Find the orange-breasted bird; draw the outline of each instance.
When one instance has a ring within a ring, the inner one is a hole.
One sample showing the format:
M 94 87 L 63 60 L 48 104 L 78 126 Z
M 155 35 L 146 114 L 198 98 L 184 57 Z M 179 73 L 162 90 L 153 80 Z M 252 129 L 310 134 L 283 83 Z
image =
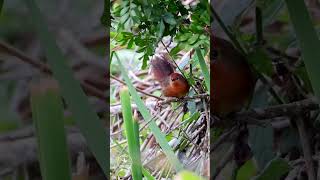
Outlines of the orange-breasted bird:
M 211 61 L 212 80 L 211 80 L 213 102 L 213 113 L 218 116 L 224 116 L 230 113 L 238 111 L 242 109 L 248 102 L 251 98 L 255 87 L 256 79 L 251 69 L 244 56 L 240 52 L 235 49 L 231 43 L 221 38 L 211 36 L 211 53 L 210 57 Z
M 175 72 L 173 64 L 171 64 L 165 55 L 155 55 L 153 59 L 151 61 L 151 72 L 153 76 L 154 79 L 159 82 L 162 90 L 163 95 L 167 97 L 175 97 L 180 98 L 186 96 L 189 91 L 190 87 L 187 80 L 185 79 L 183 75 L 180 74 Z

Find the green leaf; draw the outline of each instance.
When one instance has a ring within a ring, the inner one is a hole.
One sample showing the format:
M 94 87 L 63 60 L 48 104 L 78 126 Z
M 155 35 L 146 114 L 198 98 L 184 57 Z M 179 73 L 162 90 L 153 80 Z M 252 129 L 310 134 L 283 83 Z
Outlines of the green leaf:
M 122 16 L 128 13 L 129 9 L 129 8 L 130 7 L 126 6 L 122 8 L 120 12 L 120 16 Z
M 275 18 L 276 15 L 281 11 L 284 6 L 284 0 L 269 0 L 268 3 L 265 3 L 265 6 L 261 7 L 262 11 L 263 9 L 263 27 L 265 27 L 271 23 Z
M 207 91 L 209 95 L 210 93 L 210 76 L 207 65 L 206 64 L 203 56 L 200 49 L 198 48 L 196 48 L 196 52 L 198 60 L 199 63 L 204 77 L 206 86 L 207 86 Z
M 42 178 L 48 180 L 57 180 L 55 179 L 67 180 L 71 179 L 71 171 L 68 152 L 67 145 L 64 128 L 64 118 L 63 111 L 64 113 L 62 102 L 58 92 L 58 86 L 56 82 L 51 80 L 42 80 L 38 83 L 33 83 L 31 87 L 31 100 L 32 116 L 34 121 L 37 138 L 39 149 L 39 155 L 41 171 Z
M 163 20 L 167 23 L 171 25 L 176 25 L 177 23 L 173 15 L 173 14 L 167 12 L 167 14 L 166 12 L 163 16 Z
M 199 38 L 200 35 L 198 34 L 193 34 L 188 41 L 189 44 L 192 45 L 196 43 Z
M 186 41 L 193 35 L 190 33 L 186 33 L 184 34 L 183 34 L 179 37 L 179 41 L 182 42 Z
M 131 38 L 128 43 L 127 48 L 130 49 L 132 48 L 134 42 L 134 38 Z
M 243 165 L 241 166 L 237 173 L 237 178 L 235 179 L 240 180 L 247 180 L 254 176 L 255 174 L 256 176 L 257 170 L 254 163 L 252 159 L 248 161 Z
M 142 179 L 142 168 L 140 152 L 139 135 L 139 128 L 134 128 L 138 124 L 133 118 L 132 110 L 131 105 L 130 96 L 127 88 L 123 88 L 120 92 L 120 96 L 122 111 L 123 118 L 124 120 L 127 139 L 128 140 L 129 154 L 131 158 L 132 162 L 132 175 L 134 180 L 138 180 Z
M 289 0 L 285 0 L 290 17 L 292 23 L 298 40 L 304 62 L 310 78 L 314 92 L 318 99 L 320 98 L 320 73 L 319 69 L 320 65 L 320 52 L 319 48 L 320 46 L 320 42 L 317 34 L 313 25 L 309 14 L 305 4 L 303 0 L 294 0 L 296 1 Z
M 129 18 L 129 14 L 124 14 L 122 17 L 121 15 L 120 22 L 124 24 L 125 23 L 126 23 Z
M 4 2 L 4 0 L 0 0 L 0 15 L 1 15 Z
M 108 155 L 109 145 L 107 141 L 108 136 L 101 121 L 96 114 L 93 109 L 89 104 L 88 97 L 84 93 L 80 86 L 79 82 L 74 79 L 72 69 L 67 66 L 67 62 L 61 51 L 56 44 L 46 25 L 40 10 L 37 6 L 33 0 L 25 0 L 26 4 L 31 14 L 31 18 L 33 19 L 34 25 L 38 33 L 40 41 L 43 45 L 48 63 L 53 72 L 53 76 L 58 80 L 63 98 L 64 98 L 78 125 L 88 144 L 89 148 L 95 157 L 100 166 L 107 177 L 109 176 L 109 157 Z
M 187 124 L 193 121 L 198 119 L 200 116 L 200 115 L 199 111 L 194 112 L 192 115 L 190 115 L 192 116 L 182 122 L 183 124 Z
M 141 69 L 143 70 L 147 68 L 148 55 L 146 53 L 143 57 L 143 61 Z
M 104 10 L 102 15 L 100 19 L 101 23 L 102 24 L 106 27 L 110 27 L 110 8 L 109 10 L 110 6 L 110 2 L 109 0 L 105 0 L 104 3 Z M 4 0 L 0 0 L 2 1 Z
M 180 44 L 176 44 L 178 45 L 171 49 L 171 50 L 169 54 L 172 56 L 176 55 L 176 54 L 182 50 L 184 46 L 183 44 L 179 43 Z
M 305 66 L 301 66 L 303 67 L 299 67 L 294 70 L 294 72 L 297 76 L 298 74 L 299 79 L 300 77 L 303 82 L 305 89 L 306 87 L 307 92 L 311 92 L 313 91 L 312 87 L 308 74 L 307 70 L 306 70 Z
M 138 53 L 141 53 L 145 51 L 147 47 L 145 46 L 141 47 L 140 46 L 136 52 Z
M 164 21 L 163 23 L 162 19 L 158 25 L 159 32 L 158 33 L 158 39 L 162 38 L 165 28 Z
M 248 53 L 248 58 L 247 58 L 251 65 L 252 64 L 255 68 L 255 69 L 262 73 L 263 73 L 270 76 L 271 75 L 273 74 L 273 67 L 271 58 L 268 55 L 263 48 L 259 48 L 249 54 Z
M 285 160 L 281 158 L 276 158 L 272 160 L 271 160 L 266 167 L 259 175 L 252 179 L 255 180 L 268 180 L 275 179 L 273 180 L 280 179 L 280 177 L 288 172 L 291 168 L 286 160 Z
M 257 161 L 258 167 L 259 170 L 263 169 L 268 162 L 273 159 L 275 155 L 273 152 L 273 126 L 269 125 L 265 127 L 255 126 L 249 127 L 249 140 L 254 156 L 255 160 Z
M 177 175 L 174 179 L 177 180 L 204 180 L 203 178 L 194 173 L 190 171 L 183 171 L 178 174 Z
M 149 171 L 144 168 L 142 170 L 144 177 L 148 180 L 155 180 L 155 179 L 151 174 Z

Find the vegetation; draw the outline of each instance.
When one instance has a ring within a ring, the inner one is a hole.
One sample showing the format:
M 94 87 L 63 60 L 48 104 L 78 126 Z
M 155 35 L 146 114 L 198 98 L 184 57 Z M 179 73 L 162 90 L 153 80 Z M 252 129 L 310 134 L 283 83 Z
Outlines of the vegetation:
M 104 41 L 107 36 L 97 16 L 96 21 L 84 20 L 89 14 L 96 17 L 97 7 L 102 7 L 102 3 L 94 3 L 90 1 L 80 1 L 76 3 L 69 1 L 59 2 L 44 1 L 37 3 L 32 0 L 28 0 L 23 3 L 19 3 L 11 1 L 4 1 L 0 19 L 1 29 L 0 34 L 1 82 L 5 83 L 1 86 L 3 106 L 8 109 L 1 114 L 1 123 L 11 123 L 15 126 L 2 126 L 0 145 L 1 155 L 1 179 L 71 179 L 75 180 L 97 178 L 104 179 L 108 175 L 109 163 L 107 134 L 105 129 L 106 115 L 106 90 L 108 86 L 104 79 L 105 75 L 105 64 L 102 57 L 106 55 Z M 89 71 L 95 72 L 94 77 Z M 102 15 L 103 8 L 98 16 Z M 33 84 L 31 89 L 29 84 Z M 94 104 L 98 104 L 95 108 Z
M 152 178 L 171 178 L 175 176 L 179 177 L 178 172 L 184 169 L 195 172 L 201 176 L 208 176 L 209 171 L 208 167 L 209 148 L 208 144 L 209 136 L 208 128 L 209 116 L 209 85 L 210 77 L 207 63 L 209 48 L 209 28 L 210 21 L 208 1 L 194 2 L 186 4 L 178 0 L 154 1 L 140 1 L 131 0 L 127 1 L 113 1 L 111 7 L 111 30 L 110 34 L 111 64 L 111 103 L 110 109 L 111 115 L 111 173 L 113 178 L 125 178 L 130 176 L 138 166 L 133 160 L 137 158 L 127 151 L 127 147 L 131 142 L 128 129 L 125 116 L 119 110 L 119 100 L 123 96 L 119 91 L 126 84 L 132 98 L 133 119 L 139 123 L 139 137 L 141 148 L 142 171 L 145 177 Z M 180 99 L 162 97 L 159 85 L 146 70 L 150 67 L 150 59 L 159 54 L 167 54 L 168 60 L 175 64 L 177 72 L 184 76 L 192 87 L 187 97 Z M 123 120 L 126 127 L 124 131 Z
M 319 39 L 316 31 L 319 21 L 315 14 L 320 11 L 318 2 L 306 0 L 290 1 L 276 0 L 262 1 L 238 1 L 231 4 L 229 1 L 214 2 L 213 7 L 214 26 L 216 35 L 228 38 L 247 58 L 258 78 L 253 98 L 250 106 L 247 111 L 239 112 L 233 115 L 230 122 L 237 121 L 239 125 L 231 125 L 227 127 L 213 127 L 214 134 L 212 147 L 213 153 L 212 159 L 215 166 L 210 177 L 226 179 L 230 178 L 237 179 L 269 179 L 300 178 L 319 179 L 319 172 L 316 172 L 317 163 L 313 160 L 318 155 L 318 130 L 319 126 L 318 115 L 318 98 L 319 71 L 314 70 L 319 67 L 318 58 Z

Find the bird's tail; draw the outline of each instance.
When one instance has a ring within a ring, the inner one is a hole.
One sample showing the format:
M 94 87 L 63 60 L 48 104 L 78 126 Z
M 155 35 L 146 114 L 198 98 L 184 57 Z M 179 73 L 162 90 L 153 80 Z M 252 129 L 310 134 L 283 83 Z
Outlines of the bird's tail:
M 171 74 L 174 72 L 174 68 L 173 63 L 172 65 L 164 54 L 160 54 L 162 55 L 155 55 L 151 60 L 151 72 L 153 75 L 154 79 L 160 82 L 160 83 L 164 81 L 169 78 L 170 74 Z

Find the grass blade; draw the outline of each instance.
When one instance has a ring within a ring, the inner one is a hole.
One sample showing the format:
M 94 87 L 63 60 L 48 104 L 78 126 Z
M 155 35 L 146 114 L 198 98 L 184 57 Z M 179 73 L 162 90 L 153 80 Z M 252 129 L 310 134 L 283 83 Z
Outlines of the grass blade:
M 132 166 L 131 167 L 133 180 L 138 180 L 142 179 L 142 171 L 141 166 L 142 168 L 140 154 L 139 133 L 139 128 L 136 128 L 137 124 L 133 118 L 131 104 L 129 93 L 127 88 L 125 88 L 121 90 L 120 95 L 122 111 L 124 121 L 125 125 L 126 134 L 128 142 L 129 154 L 131 158 L 132 162 Z
M 33 21 L 41 42 L 44 47 L 49 66 L 50 66 L 53 72 L 53 76 L 58 80 L 60 86 L 61 92 L 78 125 L 88 144 L 89 148 L 93 154 L 96 158 L 106 176 L 108 177 L 109 165 L 109 157 L 107 153 L 109 149 L 109 145 L 106 139 L 107 135 L 101 120 L 98 117 L 89 104 L 88 100 L 81 88 L 79 82 L 77 82 L 73 76 L 72 70 L 67 66 L 66 59 L 62 54 L 61 50 L 57 46 L 53 37 L 49 32 L 48 28 L 39 9 L 33 0 L 25 0 L 26 4 L 31 13 L 31 17 Z
M 144 168 L 142 170 L 144 177 L 148 180 L 155 180 L 155 179 L 151 174 L 149 171 Z
M 39 149 L 39 157 L 42 177 L 46 180 L 54 180 L 58 179 L 63 180 L 71 180 L 71 171 L 64 128 L 63 106 L 61 99 L 58 93 L 58 86 L 56 82 L 47 80 L 47 81 L 42 80 L 39 84 L 32 84 L 31 91 L 31 100 L 32 114 L 35 126 Z
M 289 12 L 290 18 L 294 28 L 301 51 L 303 59 L 307 69 L 309 77 L 313 87 L 314 92 L 318 99 L 320 98 L 320 80 L 319 82 L 320 73 L 319 69 L 320 65 L 320 50 L 319 52 L 320 42 L 316 32 L 305 4 L 303 0 L 285 0 Z
M 201 69 L 205 80 L 205 83 L 207 87 L 207 91 L 210 95 L 210 76 L 207 65 L 206 64 L 203 56 L 200 49 L 198 48 L 197 47 L 196 52 L 199 63 Z
M 4 0 L 0 0 L 0 16 L 2 11 L 3 8 Z
M 105 27 L 109 28 L 111 24 L 110 23 L 110 1 L 108 0 L 104 0 L 104 10 L 102 15 L 100 19 L 102 25 L 103 24 Z M 108 43 L 107 45 L 109 45 Z
M 116 52 L 114 54 L 116 57 L 123 77 L 128 87 L 129 91 L 139 110 L 146 122 L 149 122 L 148 126 L 152 132 L 156 139 L 159 144 L 163 150 L 171 164 L 175 169 L 178 172 L 182 170 L 183 166 L 178 159 L 174 153 L 172 149 L 165 138 L 165 136 L 161 131 L 155 122 L 155 121 L 151 120 L 152 118 L 150 113 L 149 112 L 147 107 L 145 106 L 143 101 L 142 101 L 140 96 L 135 89 L 128 76 L 127 71 L 122 64 Z

